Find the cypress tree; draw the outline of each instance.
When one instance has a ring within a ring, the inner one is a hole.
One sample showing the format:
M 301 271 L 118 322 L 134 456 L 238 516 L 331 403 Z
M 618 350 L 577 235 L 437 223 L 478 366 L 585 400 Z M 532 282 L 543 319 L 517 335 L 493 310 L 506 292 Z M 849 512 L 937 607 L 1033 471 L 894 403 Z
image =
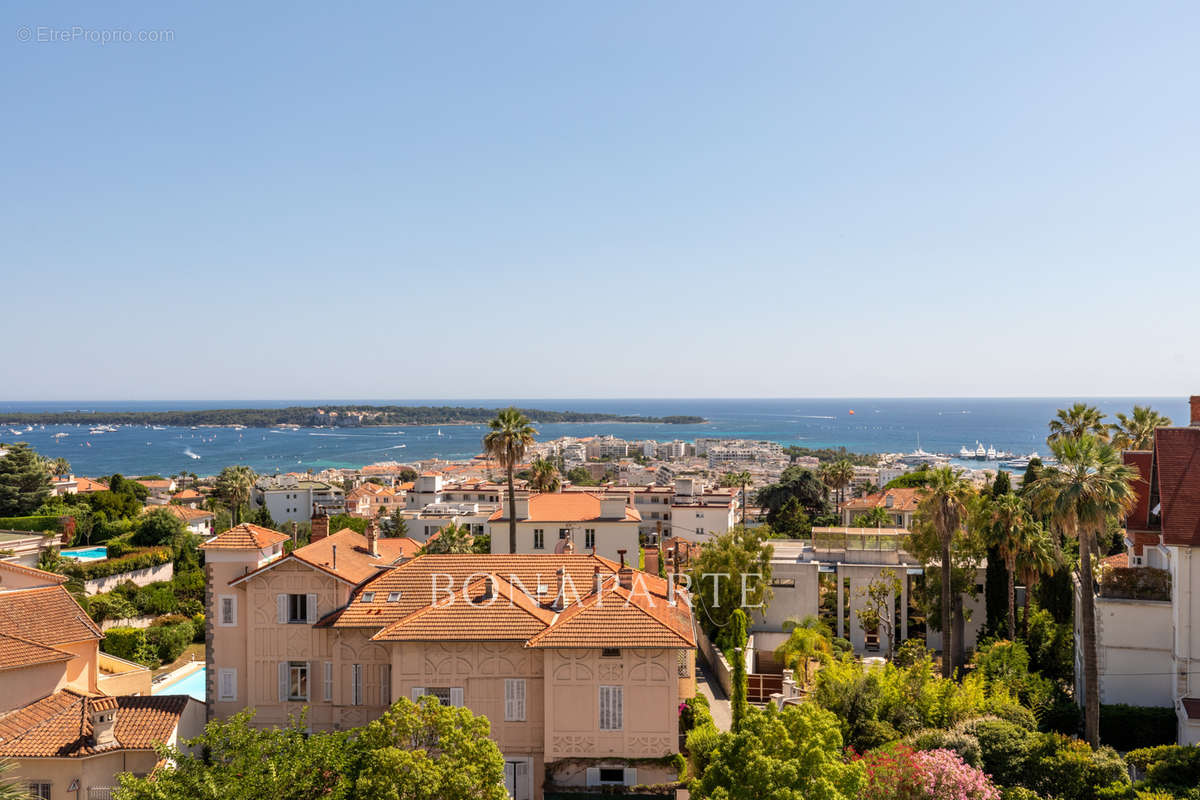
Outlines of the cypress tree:
M 730 623 L 731 627 L 730 640 L 734 643 L 732 671 L 732 691 L 731 700 L 732 728 L 736 733 L 748 711 L 748 703 L 747 699 L 748 683 L 745 665 L 745 648 L 747 641 L 747 619 L 743 610 L 739 608 L 733 612 Z
M 984 634 L 998 636 L 1007 629 L 1007 570 L 999 550 L 995 547 L 989 546 L 986 551 L 987 566 L 985 573 L 985 617 Z M 1011 481 L 1007 472 L 999 470 L 991 488 L 991 497 L 998 498 L 1011 492 Z

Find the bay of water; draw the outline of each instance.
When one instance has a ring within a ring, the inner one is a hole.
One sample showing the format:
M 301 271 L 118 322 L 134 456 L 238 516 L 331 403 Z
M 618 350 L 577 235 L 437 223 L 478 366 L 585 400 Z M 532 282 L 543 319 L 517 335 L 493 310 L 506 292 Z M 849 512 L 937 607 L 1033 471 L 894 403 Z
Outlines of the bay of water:
M 553 410 L 660 416 L 676 414 L 702 416 L 707 422 L 694 425 L 619 423 L 561 423 L 537 425 L 540 440 L 610 434 L 627 439 L 692 440 L 700 436 L 757 439 L 810 447 L 843 447 L 856 452 L 910 452 L 919 444 L 926 451 L 956 454 L 963 445 L 974 448 L 976 442 L 1024 455 L 1035 450 L 1045 455 L 1047 423 L 1057 410 L 1080 400 L 1096 405 L 1107 414 L 1128 413 L 1134 404 L 1149 404 L 1181 425 L 1188 422 L 1187 398 L 1166 398 L 676 399 L 615 399 L 355 400 L 323 401 L 299 400 L 189 402 L 0 402 L 0 413 L 79 410 L 157 411 L 214 408 L 258 408 L 360 403 L 486 407 L 517 406 Z M 170 474 L 185 470 L 208 476 L 231 464 L 246 464 L 259 472 L 319 470 L 332 467 L 355 467 L 378 461 L 410 462 L 433 458 L 466 459 L 480 453 L 485 425 L 421 426 L 286 430 L 264 429 L 122 427 L 111 433 L 89 434 L 89 426 L 70 425 L 23 430 L 25 426 L 0 426 L 0 442 L 27 441 L 44 455 L 67 457 L 77 475 Z

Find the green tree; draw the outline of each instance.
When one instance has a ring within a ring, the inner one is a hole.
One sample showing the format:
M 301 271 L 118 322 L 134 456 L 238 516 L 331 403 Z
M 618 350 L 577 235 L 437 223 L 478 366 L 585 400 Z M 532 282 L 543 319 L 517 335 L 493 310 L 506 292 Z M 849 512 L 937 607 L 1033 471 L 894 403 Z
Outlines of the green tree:
M 838 491 L 838 505 L 844 503 L 846 498 L 845 491 L 852 483 L 854 476 L 854 465 L 848 459 L 841 459 L 831 464 L 830 475 L 832 482 L 832 488 Z
M 34 449 L 24 442 L 4 445 L 5 454 L 0 459 L 0 516 L 22 516 L 31 514 L 50 497 L 52 487 L 49 472 L 44 461 Z
M 26 790 L 27 784 L 25 780 L 15 777 L 9 777 L 8 773 L 15 769 L 15 763 L 7 760 L 0 760 L 0 800 L 34 800 L 33 795 Z
M 775 517 L 774 524 L 770 526 L 773 534 L 781 538 L 796 539 L 809 537 L 813 528 L 797 497 L 789 497 Z
M 857 592 L 862 602 L 856 612 L 859 623 L 865 632 L 874 632 L 886 641 L 886 657 L 891 660 L 894 649 L 894 623 L 893 602 L 900 597 L 901 585 L 894 569 L 882 569 L 877 577 Z
M 985 604 L 986 618 L 984 628 L 985 635 L 999 635 L 1005 624 L 1005 611 L 1007 600 L 1007 590 L 1008 576 L 1004 561 L 996 547 L 989 544 L 986 555 L 985 592 Z M 991 485 L 990 492 L 984 493 L 994 500 L 1012 493 L 1011 481 L 1008 473 L 1000 469 Z
M 851 521 L 851 527 L 866 528 L 872 528 L 893 527 L 894 523 L 886 508 L 879 506 L 875 506 L 866 513 L 858 516 Z
M 1079 560 L 1077 575 L 1081 589 L 1079 609 L 1084 672 L 1085 700 L 1085 732 L 1087 741 L 1094 747 L 1099 746 L 1099 703 L 1093 557 L 1097 534 L 1104 529 L 1110 518 L 1125 515 L 1137 501 L 1133 483 L 1138 477 L 1137 469 L 1122 463 L 1118 450 L 1094 434 L 1086 432 L 1078 436 L 1061 436 L 1052 442 L 1051 449 L 1059 465 L 1044 468 L 1031 492 L 1036 507 L 1040 506 L 1050 514 L 1057 532 L 1079 542 Z
M 767 523 L 774 526 L 776 518 L 789 497 L 795 497 L 810 518 L 820 517 L 829 513 L 828 489 L 814 473 L 810 470 L 792 465 L 783 471 L 779 482 L 760 488 L 756 495 L 756 503 L 766 510 Z
M 245 465 L 236 465 L 223 468 L 216 478 L 215 493 L 229 508 L 234 526 L 242 522 L 242 509 L 249 500 L 256 476 L 252 469 Z
M 406 537 L 408 534 L 408 528 L 406 519 L 401 508 L 397 507 L 388 518 L 387 523 L 383 528 L 389 537 Z
M 137 521 L 133 538 L 133 543 L 142 546 L 155 546 L 179 543 L 188 532 L 185 524 L 181 519 L 165 509 L 159 508 L 144 513 Z
M 62 574 L 68 562 L 65 558 L 61 556 L 59 548 L 55 547 L 50 547 L 40 551 L 38 559 L 37 568 L 43 571 L 53 573 Z
M 1029 635 L 1031 596 L 1044 575 L 1054 575 L 1061 563 L 1060 555 L 1056 549 L 1049 533 L 1041 523 L 1035 522 L 1030 531 L 1030 537 L 1017 559 L 1016 569 L 1025 587 L 1022 620 L 1022 635 L 1027 639 Z
M 1110 427 L 1103 422 L 1104 416 L 1097 407 L 1078 402 L 1068 409 L 1059 409 L 1048 425 L 1050 433 L 1047 439 L 1048 445 L 1062 438 L 1072 438 L 1077 439 L 1089 433 L 1101 441 L 1109 441 Z
M 1113 446 L 1120 450 L 1148 450 L 1152 448 L 1156 428 L 1172 426 L 1172 420 L 1147 406 L 1135 405 L 1129 417 L 1122 413 L 1115 414 L 1118 422 L 1109 425 Z
M 53 458 L 47 459 L 47 468 L 52 476 L 63 476 L 71 474 L 71 467 L 70 462 L 65 458 L 60 456 Z
M 511 407 L 498 412 L 496 417 L 489 422 L 490 432 L 483 438 L 483 446 L 486 454 L 497 461 L 506 474 L 508 494 L 509 540 L 510 553 L 517 553 L 516 500 L 514 482 L 514 471 L 516 466 L 523 459 L 528 447 L 533 444 L 537 431 L 526 416 L 515 408 Z
M 739 608 L 734 610 L 730 621 L 728 639 L 731 645 L 729 656 L 732 662 L 731 687 L 731 704 L 732 726 L 735 731 L 739 728 L 746 715 L 749 706 L 747 698 L 748 686 L 745 649 L 748 639 L 746 613 Z
M 1032 542 L 1041 526 L 1034 521 L 1024 501 L 1015 494 L 1007 494 L 998 498 L 992 499 L 983 504 L 984 517 L 982 521 L 988 542 L 1003 561 L 1006 577 L 1007 639 L 1015 640 L 1015 579 L 1018 560 L 1026 550 L 1033 546 Z
M 771 558 L 774 549 L 765 539 L 765 528 L 749 529 L 738 526 L 705 542 L 690 563 L 689 580 L 695 615 L 709 637 L 725 652 L 734 646 L 729 638 L 729 630 L 733 612 L 743 606 L 756 607 L 768 601 L 770 592 Z
M 932 471 L 927 493 L 919 504 L 918 516 L 927 522 L 938 540 L 941 578 L 941 598 L 943 643 L 942 677 L 951 677 L 961 664 L 956 663 L 962 635 L 961 626 L 955 624 L 952 600 L 952 544 L 962 529 L 966 519 L 968 506 L 974 495 L 974 488 L 959 473 L 946 466 Z
M 795 678 L 803 680 L 802 686 L 807 687 L 809 679 L 809 665 L 812 660 L 819 659 L 823 661 L 832 656 L 832 633 L 828 626 L 815 615 L 807 615 L 803 620 L 797 621 L 793 619 L 784 623 L 785 630 L 790 630 L 788 639 L 778 646 L 774 652 L 775 658 L 787 669 L 792 670 Z
M 457 554 L 473 552 L 472 543 L 473 539 L 468 526 L 452 522 L 441 529 L 424 545 L 423 552 L 427 554 L 443 554 L 452 553 Z
M 566 475 L 567 479 L 574 485 L 581 486 L 593 486 L 597 484 L 587 469 L 581 466 L 577 466 L 569 470 Z
M 752 479 L 750 472 L 743 470 L 744 471 L 728 472 L 723 475 L 720 482 L 723 487 L 732 488 L 736 488 L 740 487 L 740 500 L 742 508 L 742 518 L 741 522 L 744 527 L 746 523 L 746 508 L 748 504 L 749 497 L 747 493 L 747 487 Z
M 838 721 L 833 714 L 810 703 L 788 706 L 780 713 L 770 706 L 765 711 L 751 710 L 737 730 L 719 735 L 703 773 L 693 785 L 692 797 L 698 800 L 856 800 L 865 784 L 865 770 L 861 762 L 844 759 L 843 742 Z
M 531 463 L 530 471 L 531 475 L 530 480 L 531 487 L 538 492 L 558 492 L 561 488 L 561 479 L 557 468 L 552 461 L 537 457 Z

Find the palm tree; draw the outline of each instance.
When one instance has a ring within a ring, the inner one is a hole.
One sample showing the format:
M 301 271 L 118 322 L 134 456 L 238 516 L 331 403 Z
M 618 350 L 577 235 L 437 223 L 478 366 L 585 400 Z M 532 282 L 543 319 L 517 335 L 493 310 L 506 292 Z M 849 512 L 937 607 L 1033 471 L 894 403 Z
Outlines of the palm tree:
M 721 479 L 721 485 L 724 487 L 735 488 L 740 486 L 741 495 L 742 517 L 742 525 L 745 526 L 746 522 L 746 508 L 748 504 L 748 498 L 746 487 L 752 479 L 752 475 L 748 471 L 730 472 L 724 474 Z
M 885 508 L 881 506 L 877 506 L 872 508 L 866 513 L 859 516 L 853 520 L 852 527 L 869 528 L 893 527 L 892 519 Z
M 16 765 L 14 761 L 4 760 L 0 762 L 0 800 L 33 800 L 33 795 L 26 790 L 27 783 L 22 779 L 15 777 L 8 777 L 8 773 L 15 769 Z
M 1135 405 L 1130 416 L 1121 413 L 1115 414 L 1118 422 L 1110 425 L 1113 445 L 1120 450 L 1150 450 L 1153 444 L 1155 428 L 1171 426 L 1171 419 L 1158 413 L 1148 406 Z
M 808 615 L 801 620 L 789 619 L 784 624 L 785 631 L 790 630 L 790 636 L 774 652 L 775 658 L 798 677 L 796 671 L 798 667 L 802 669 L 803 679 L 803 686 L 807 686 L 809 679 L 809 662 L 813 659 L 818 659 L 832 655 L 832 633 L 828 625 L 822 622 L 814 615 Z
M 1015 640 L 1015 577 L 1018 559 L 1029 546 L 1034 523 L 1024 501 L 1016 495 L 1009 493 L 988 501 L 985 505 L 985 528 L 989 542 L 1000 554 L 1004 561 L 1007 575 L 1008 620 L 1007 618 L 1008 640 Z
M 64 476 L 70 474 L 71 470 L 71 466 L 69 462 L 66 458 L 60 456 L 49 460 L 47 466 L 53 476 Z
M 1099 743 L 1099 703 L 1093 558 L 1096 533 L 1105 527 L 1109 519 L 1127 513 L 1137 501 L 1132 484 L 1138 477 L 1138 469 L 1122 463 L 1118 449 L 1093 434 L 1086 433 L 1080 436 L 1063 436 L 1052 442 L 1051 449 L 1059 465 L 1043 469 L 1033 490 L 1036 505 L 1048 511 L 1058 532 L 1078 539 L 1080 557 L 1077 572 L 1080 591 L 1081 645 L 1083 649 L 1085 701 L 1085 738 L 1095 748 Z
M 942 675 L 948 678 L 954 674 L 956 655 L 959 649 L 955 637 L 962 637 L 962 632 L 954 623 L 952 600 L 952 572 L 951 547 L 954 537 L 961 529 L 966 518 L 968 505 L 974 492 L 972 485 L 962 477 L 960 472 L 946 466 L 932 471 L 927 488 L 928 493 L 921 502 L 922 510 L 930 521 L 940 544 L 941 592 L 941 611 L 943 635 Z
M 515 407 L 500 410 L 496 417 L 489 422 L 490 431 L 483 438 L 483 446 L 487 455 L 495 459 L 506 472 L 509 504 L 509 537 L 510 553 L 517 553 L 516 503 L 514 484 L 514 468 L 523 458 L 528 447 L 533 444 L 537 431 L 533 428 L 530 420 Z
M 530 485 L 539 492 L 558 492 L 561 488 L 561 481 L 558 470 L 552 461 L 537 457 L 531 463 L 530 474 Z
M 839 491 L 839 504 L 845 501 L 845 495 L 844 490 L 851 485 L 854 477 L 854 469 L 853 464 L 848 460 L 842 459 L 833 463 L 831 470 L 831 474 L 834 481 L 834 487 Z
M 1102 441 L 1109 441 L 1109 426 L 1102 422 L 1104 417 L 1097 407 L 1078 402 L 1069 409 L 1059 409 L 1055 417 L 1049 423 L 1050 434 L 1047 439 L 1048 444 L 1063 438 L 1078 438 L 1086 434 L 1092 434 Z
M 236 465 L 223 468 L 217 477 L 216 482 L 216 493 L 229 507 L 234 525 L 241 523 L 241 509 L 249 500 L 250 495 L 256 476 L 252 469 L 245 465 Z
M 1022 637 L 1028 639 L 1031 594 L 1043 575 L 1053 575 L 1060 565 L 1060 557 L 1050 536 L 1041 523 L 1034 521 L 1029 529 L 1025 548 L 1018 556 L 1016 567 L 1025 588 L 1022 621 Z

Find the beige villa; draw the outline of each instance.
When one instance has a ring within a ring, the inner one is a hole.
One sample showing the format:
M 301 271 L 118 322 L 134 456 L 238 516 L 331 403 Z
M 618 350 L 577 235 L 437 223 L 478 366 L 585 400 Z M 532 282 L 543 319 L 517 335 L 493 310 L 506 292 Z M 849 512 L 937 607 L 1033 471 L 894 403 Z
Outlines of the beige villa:
M 594 552 L 612 561 L 619 560 L 621 551 L 636 555 L 639 545 L 639 530 L 642 520 L 640 512 L 632 505 L 628 494 L 596 494 L 580 492 L 534 493 L 519 491 L 515 497 L 517 540 L 516 553 L 550 554 L 563 552 L 568 543 L 575 553 Z M 488 519 L 492 553 L 509 553 L 509 503 L 504 503 Z
M 120 772 L 147 774 L 158 764 L 154 743 L 176 744 L 200 733 L 205 717 L 204 705 L 185 695 L 150 695 L 150 670 L 98 651 L 103 634 L 64 587 L 65 577 L 0 560 L 0 759 L 15 761 L 14 776 L 25 783 L 31 795 L 42 800 L 107 800 Z
M 534 800 L 555 787 L 594 787 L 618 793 L 628 786 L 666 782 L 678 777 L 666 758 L 678 752 L 678 703 L 694 694 L 694 621 L 684 592 L 671 592 L 667 581 L 593 554 L 412 555 L 410 540 L 366 537 L 346 529 L 283 556 L 281 533 L 243 524 L 205 543 L 209 588 L 209 715 L 223 718 L 250 705 L 257 710 L 255 724 L 277 726 L 306 707 L 312 729 L 344 729 L 370 722 L 397 698 L 430 696 L 486 716 L 504 758 L 508 790 L 516 800 Z

